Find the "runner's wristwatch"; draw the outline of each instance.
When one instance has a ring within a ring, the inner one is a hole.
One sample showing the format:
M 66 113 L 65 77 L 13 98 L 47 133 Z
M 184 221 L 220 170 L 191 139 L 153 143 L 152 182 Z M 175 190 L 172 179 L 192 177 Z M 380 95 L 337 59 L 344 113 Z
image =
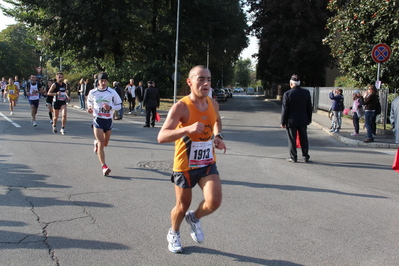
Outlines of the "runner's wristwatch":
M 224 137 L 222 133 L 218 133 L 215 137 L 219 137 L 220 139 L 224 139 Z

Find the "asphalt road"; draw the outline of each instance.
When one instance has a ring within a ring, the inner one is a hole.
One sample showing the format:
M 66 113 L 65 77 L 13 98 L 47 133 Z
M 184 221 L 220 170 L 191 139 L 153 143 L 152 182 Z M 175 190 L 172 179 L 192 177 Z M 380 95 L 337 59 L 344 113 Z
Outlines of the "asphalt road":
M 398 239 L 399 235 L 398 209 L 399 177 L 391 168 L 395 150 L 354 147 L 338 142 L 315 126 L 309 125 L 311 163 L 288 163 L 287 133 L 279 127 L 281 108 L 254 96 L 236 95 L 220 106 L 228 153 L 217 152 L 218 167 L 223 181 L 223 204 L 217 212 L 201 220 L 206 239 L 201 245 L 192 241 L 186 223 L 181 229 L 184 254 L 173 254 L 167 250 L 166 234 L 170 226 L 169 215 L 174 203 L 174 192 L 170 177 L 174 144 L 158 144 L 156 138 L 161 124 L 153 128 L 143 128 L 144 118 L 130 116 L 121 121 L 116 121 L 109 145 L 106 149 L 107 163 L 112 170 L 110 177 L 103 177 L 97 157 L 93 153 L 93 134 L 90 127 L 92 115 L 69 107 L 66 135 L 52 134 L 47 111 L 42 101 L 39 108 L 38 127 L 31 127 L 28 103 L 25 99 L 20 99 L 13 116 L 9 116 L 7 103 L 0 103 L 0 246 L 0 265 L 74 265 L 288 265 L 398 265 L 399 257 Z M 200 189 L 195 187 L 192 205 L 193 210 L 202 199 Z

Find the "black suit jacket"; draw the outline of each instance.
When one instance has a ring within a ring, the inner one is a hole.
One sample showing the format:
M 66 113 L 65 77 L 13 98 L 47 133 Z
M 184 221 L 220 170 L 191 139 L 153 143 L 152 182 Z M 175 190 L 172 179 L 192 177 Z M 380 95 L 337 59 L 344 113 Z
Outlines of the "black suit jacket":
M 293 126 L 304 126 L 309 125 L 312 121 L 312 106 L 310 93 L 308 90 L 300 88 L 298 85 L 290 90 L 284 93 L 283 97 L 282 104 L 281 125 L 284 125 L 288 127 Z
M 153 107 L 159 107 L 160 103 L 160 96 L 158 88 L 150 87 L 145 90 L 143 101 L 143 105 L 150 108 Z

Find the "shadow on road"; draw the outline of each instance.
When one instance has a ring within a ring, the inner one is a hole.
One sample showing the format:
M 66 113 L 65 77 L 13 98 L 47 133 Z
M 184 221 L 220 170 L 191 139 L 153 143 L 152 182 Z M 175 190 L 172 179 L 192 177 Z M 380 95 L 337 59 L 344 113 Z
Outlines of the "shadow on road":
M 209 254 L 228 257 L 233 259 L 238 262 L 249 263 L 256 263 L 261 265 L 274 266 L 304 266 L 304 265 L 282 260 L 270 260 L 259 258 L 252 257 L 243 255 L 224 252 L 218 250 L 200 247 L 198 246 L 189 246 L 184 248 L 184 253 L 181 254 L 190 255 L 196 253 Z

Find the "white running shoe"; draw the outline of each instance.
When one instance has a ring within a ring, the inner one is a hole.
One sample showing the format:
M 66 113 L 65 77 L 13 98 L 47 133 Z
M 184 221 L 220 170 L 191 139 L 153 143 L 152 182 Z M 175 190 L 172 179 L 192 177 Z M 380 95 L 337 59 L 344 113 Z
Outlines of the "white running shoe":
M 183 250 L 181 244 L 180 238 L 180 234 L 179 233 L 175 234 L 172 234 L 170 229 L 167 236 L 168 246 L 169 251 L 173 252 L 174 253 L 181 253 Z
M 186 222 L 191 226 L 191 229 L 190 234 L 193 240 L 198 243 L 202 243 L 204 240 L 204 236 L 199 219 L 197 222 L 193 222 L 194 212 L 193 210 L 186 212 L 185 218 Z
M 37 126 L 36 121 L 33 121 L 33 127 L 36 127 Z
M 93 151 L 96 155 L 97 154 L 98 148 L 97 140 L 94 140 L 94 147 Z
M 13 115 L 15 113 L 12 111 L 11 110 L 10 115 Z
M 53 124 L 53 122 L 54 121 L 50 120 L 50 124 Z
M 52 129 L 53 133 L 57 133 L 57 128 L 53 126 L 53 131 Z
M 60 133 L 63 135 L 65 135 L 66 132 L 65 131 L 63 128 L 61 128 Z
M 107 165 L 103 165 L 102 168 L 103 174 L 104 176 L 108 176 L 111 171 L 111 169 L 109 169 Z

